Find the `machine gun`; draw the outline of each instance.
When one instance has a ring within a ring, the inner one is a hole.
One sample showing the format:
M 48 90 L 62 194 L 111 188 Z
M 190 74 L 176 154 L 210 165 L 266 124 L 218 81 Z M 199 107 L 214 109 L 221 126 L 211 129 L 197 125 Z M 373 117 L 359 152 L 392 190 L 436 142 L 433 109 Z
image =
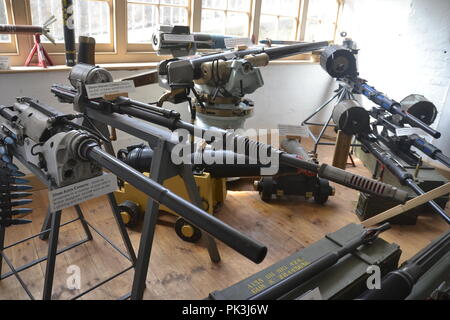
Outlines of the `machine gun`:
M 361 135 L 357 136 L 358 141 L 360 141 L 362 146 L 369 152 L 393 174 L 398 180 L 401 184 L 406 186 L 412 190 L 416 195 L 421 195 L 425 194 L 425 191 L 417 184 L 415 182 L 414 176 L 409 172 L 396 160 L 394 155 L 389 151 L 382 148 L 378 142 L 375 136 L 367 135 L 368 136 Z M 449 225 L 450 223 L 450 218 L 443 208 L 434 201 L 429 201 L 428 203 L 434 211 L 440 215 Z
M 367 291 L 358 298 L 365 300 L 392 300 L 415 299 L 425 299 L 431 296 L 434 290 L 441 286 L 444 282 L 449 280 L 450 258 L 450 229 L 409 260 L 404 263 L 399 269 L 391 272 L 382 278 L 380 289 L 375 289 Z
M 302 53 L 320 49 L 329 44 L 327 42 L 297 44 L 280 47 L 266 48 L 253 48 L 178 59 L 170 59 L 160 63 L 158 73 L 160 86 L 169 90 L 169 93 L 163 96 L 159 103 L 161 105 L 165 100 L 174 103 L 189 102 L 191 110 L 192 120 L 197 119 L 199 125 L 206 127 L 216 127 L 226 129 L 235 129 L 243 127 L 245 120 L 253 115 L 254 107 L 254 102 L 244 97 L 265 85 L 259 68 L 267 65 L 270 61 Z M 191 91 L 196 98 L 192 100 L 189 96 Z
M 55 187 L 63 187 L 102 174 L 102 168 L 107 169 L 117 176 L 135 186 L 152 198 L 170 208 L 203 230 L 216 237 L 256 263 L 261 262 L 264 258 L 267 251 L 266 247 L 256 242 L 220 221 L 191 203 L 181 198 L 159 184 L 115 158 L 101 149 L 101 140 L 106 139 L 99 132 L 77 124 L 72 121 L 84 115 L 67 115 L 29 98 L 20 98 L 13 106 L 0 109 L 0 115 L 6 120 L 2 120 L 2 128 L 4 135 L 17 137 L 17 146 L 12 149 L 13 155 L 22 162 L 29 163 L 49 177 Z
M 208 137 L 206 143 L 222 144 L 225 148 L 230 142 L 234 148 L 232 151 L 247 156 L 254 157 L 250 154 L 258 149 L 258 155 L 264 154 L 276 157 L 280 164 L 309 171 L 316 174 L 320 177 L 357 190 L 397 200 L 401 202 L 405 201 L 407 194 L 391 186 L 344 171 L 326 164 L 321 165 L 301 159 L 295 156 L 273 148 L 269 145 L 220 129 L 204 129 L 189 123 L 180 120 L 180 116 L 177 112 L 137 101 L 124 97 L 118 97 L 113 101 L 102 99 L 89 100 L 86 96 L 84 86 L 86 78 L 81 78 L 72 82 L 77 85 L 78 90 L 72 87 L 53 85 L 51 91 L 63 102 L 74 103 L 78 111 L 91 110 L 98 110 L 102 112 L 124 114 L 165 127 L 172 131 L 182 129 L 192 135 L 202 139 Z M 87 70 L 81 73 L 77 72 L 77 66 L 72 71 L 70 79 L 75 79 L 72 75 L 76 73 L 94 79 L 102 79 L 109 78 L 103 76 L 107 71 L 98 67 L 85 65 L 77 65 Z M 271 51 L 271 54 L 287 54 L 277 51 Z M 190 66 L 194 66 L 187 61 L 181 61 L 183 66 L 187 62 Z M 258 156 L 257 161 L 261 161 Z
M 345 100 L 336 106 L 333 115 L 338 129 L 342 131 L 349 136 L 356 135 L 357 140 L 361 143 L 362 149 L 373 155 L 377 160 L 380 163 L 389 170 L 401 184 L 408 187 L 417 195 L 422 195 L 426 192 L 415 182 L 414 176 L 396 159 L 396 155 L 412 155 L 410 148 L 413 144 L 413 141 L 419 139 L 424 147 L 424 151 L 428 147 L 431 152 L 427 152 L 432 155 L 434 150 L 434 154 L 439 154 L 438 149 L 434 147 L 430 148 L 424 140 L 415 135 L 406 138 L 407 140 L 412 139 L 410 143 L 397 148 L 394 148 L 405 140 L 394 137 L 390 137 L 386 132 L 388 130 L 395 133 L 396 129 L 401 127 L 391 122 L 392 116 L 386 116 L 386 112 L 375 107 L 370 114 L 376 119 L 372 124 L 372 130 L 370 127 L 369 112 L 362 107 L 356 100 Z M 440 215 L 446 222 L 450 224 L 450 218 L 442 207 L 434 201 L 427 202 L 434 211 Z M 384 127 L 383 134 L 379 134 L 377 129 L 380 124 Z M 388 147 L 384 149 L 380 142 Z
M 320 61 L 323 69 L 332 77 L 337 79 L 341 84 L 350 88 L 352 92 L 363 95 L 376 104 L 393 115 L 399 117 L 399 123 L 404 124 L 408 124 L 413 127 L 418 127 L 435 138 L 439 138 L 441 133 L 433 129 L 422 120 L 407 112 L 403 109 L 400 103 L 386 96 L 382 93 L 378 91 L 373 87 L 367 84 L 367 81 L 359 77 L 356 64 L 356 59 L 354 53 L 350 50 L 344 47 L 338 46 L 329 46 L 322 52 Z
M 420 158 L 416 153 L 411 150 L 411 146 L 416 148 L 432 159 L 440 162 L 445 166 L 450 167 L 450 158 L 444 154 L 441 150 L 425 140 L 425 139 L 414 133 L 406 136 L 398 136 L 396 131 L 405 127 L 394 120 L 392 115 L 380 108 L 373 108 L 370 113 L 370 114 L 376 121 L 372 123 L 373 132 L 379 140 L 380 140 L 386 145 L 397 155 L 409 165 L 416 166 L 420 163 Z M 382 130 L 380 133 L 377 128 L 378 126 L 382 126 Z
M 230 48 L 229 43 L 238 44 L 250 43 L 250 39 L 230 36 L 206 34 L 204 33 L 190 33 L 190 26 L 183 26 L 159 25 L 152 35 L 152 45 L 154 50 L 160 55 L 170 55 L 176 58 L 179 57 L 195 55 L 200 50 L 223 50 Z
M 49 19 L 44 22 L 42 26 L 28 25 L 12 25 L 0 24 L 0 34 L 32 34 L 34 41 L 34 45 L 29 54 L 25 62 L 25 66 L 29 66 L 35 54 L 37 53 L 38 61 L 38 66 L 46 68 L 49 65 L 54 65 L 50 57 L 45 49 L 41 43 L 41 35 L 48 39 L 51 43 L 56 44 L 54 38 L 50 34 L 50 27 L 57 19 L 52 15 Z

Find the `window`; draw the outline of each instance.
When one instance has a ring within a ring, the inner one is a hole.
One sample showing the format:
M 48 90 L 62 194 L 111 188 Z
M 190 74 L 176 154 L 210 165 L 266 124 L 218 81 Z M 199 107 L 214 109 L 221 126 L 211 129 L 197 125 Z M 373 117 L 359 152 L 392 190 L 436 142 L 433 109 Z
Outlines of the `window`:
M 262 0 L 259 38 L 264 39 L 268 38 L 274 40 L 297 40 L 297 34 L 300 10 L 300 0 Z
M 304 41 L 309 41 L 334 40 L 336 28 L 338 13 L 339 5 L 338 1 L 334 0 L 309 0 L 307 15 L 305 34 Z
M 81 35 L 95 37 L 97 43 L 112 43 L 110 11 L 110 1 L 104 0 L 74 0 L 74 20 L 76 39 Z M 51 34 L 58 43 L 64 43 L 64 37 L 62 15 L 62 0 L 30 0 L 30 6 L 32 23 L 36 25 L 42 25 L 50 16 L 54 15 L 58 20 L 50 26 Z M 42 38 L 42 42 L 50 42 L 46 39 Z
M 157 62 L 167 57 L 159 57 L 153 51 L 150 42 L 154 27 L 159 24 L 174 25 L 190 25 L 192 31 L 261 39 L 308 41 L 333 40 L 340 11 L 344 0 L 74 0 L 74 19 L 76 38 L 81 35 L 92 36 L 96 38 L 97 63 L 140 62 Z M 43 36 L 42 41 L 54 62 L 61 65 L 65 63 L 64 46 L 64 34 L 62 24 L 62 0 L 0 0 L 0 23 L 42 25 L 52 14 L 58 19 L 51 27 L 51 34 L 56 40 L 56 45 L 51 44 Z M 0 55 L 9 55 L 11 65 L 23 65 L 33 45 L 32 35 L 0 35 Z M 308 59 L 310 55 L 304 54 L 290 59 Z
M 250 22 L 251 0 L 202 0 L 202 8 L 201 31 L 207 33 L 212 33 L 246 37 L 249 36 Z
M 0 0 L 0 24 L 8 24 L 8 17 L 6 7 L 5 0 Z M 11 42 L 11 36 L 6 34 L 0 34 L 0 43 L 7 43 Z
M 160 24 L 167 25 L 189 25 L 189 0 L 128 0 L 128 43 L 150 43 L 152 32 L 155 26 Z

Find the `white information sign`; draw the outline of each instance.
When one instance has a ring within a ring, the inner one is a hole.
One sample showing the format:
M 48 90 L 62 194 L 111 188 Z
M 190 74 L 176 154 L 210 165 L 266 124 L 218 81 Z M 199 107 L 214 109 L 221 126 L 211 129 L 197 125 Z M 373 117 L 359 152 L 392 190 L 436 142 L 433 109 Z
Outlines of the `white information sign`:
M 102 98 L 106 95 L 135 92 L 135 87 L 134 82 L 130 80 L 125 81 L 109 82 L 105 83 L 91 84 L 86 85 L 86 89 L 88 97 L 88 99 Z
M 84 202 L 91 199 L 99 197 L 103 195 L 111 193 L 117 190 L 117 178 L 111 174 L 104 174 L 101 176 L 97 177 L 54 190 L 49 191 L 49 207 L 52 213 L 53 212 L 65 209 Z
M 291 125 L 287 125 L 279 124 L 278 127 L 280 136 L 289 136 L 308 137 L 308 128 L 305 126 Z

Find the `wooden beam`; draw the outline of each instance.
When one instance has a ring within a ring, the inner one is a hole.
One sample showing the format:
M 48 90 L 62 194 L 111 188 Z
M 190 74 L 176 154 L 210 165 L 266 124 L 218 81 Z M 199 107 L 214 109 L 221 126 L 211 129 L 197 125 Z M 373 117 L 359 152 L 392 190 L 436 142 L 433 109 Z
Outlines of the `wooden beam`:
M 450 193 L 450 182 L 419 196 L 414 198 L 404 204 L 399 205 L 384 212 L 361 223 L 363 226 L 368 227 L 372 226 L 399 215 L 403 214 L 403 213 L 437 198 L 445 195 Z
M 348 135 L 343 132 L 339 129 L 337 137 L 335 150 L 333 158 L 333 162 L 332 165 L 341 169 L 345 170 L 346 168 L 348 156 L 350 151 L 352 138 L 353 137 L 352 135 Z

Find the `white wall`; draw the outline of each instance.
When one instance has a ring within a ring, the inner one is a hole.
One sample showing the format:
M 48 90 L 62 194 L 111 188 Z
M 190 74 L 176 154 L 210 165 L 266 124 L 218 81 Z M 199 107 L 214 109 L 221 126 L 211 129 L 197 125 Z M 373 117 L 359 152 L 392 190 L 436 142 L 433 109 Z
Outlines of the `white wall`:
M 276 128 L 279 123 L 286 124 L 299 124 L 311 111 L 315 107 L 321 104 L 324 95 L 328 96 L 335 85 L 331 79 L 323 72 L 318 64 L 296 64 L 292 65 L 272 65 L 262 69 L 265 85 L 248 98 L 255 100 L 256 108 L 255 116 L 248 120 L 246 127 L 251 128 L 263 128 L 267 129 Z M 15 97 L 26 96 L 35 98 L 43 102 L 70 114 L 72 106 L 67 104 L 60 104 L 50 92 L 50 86 L 55 83 L 67 84 L 68 72 L 47 72 L 43 73 L 0 74 L 0 104 L 6 105 L 14 103 Z M 146 102 L 157 101 L 163 91 L 157 84 L 140 88 L 129 97 Z M 116 147 L 122 147 L 140 141 L 130 137 L 121 133 Z M 187 104 L 172 106 L 181 113 L 184 120 L 190 120 Z M 137 72 L 116 71 L 112 74 L 116 80 Z M 169 104 L 164 106 L 171 107 Z
M 359 56 L 359 67 L 361 77 L 367 79 L 369 83 L 395 100 L 399 101 L 411 93 L 418 93 L 424 95 L 435 104 L 440 112 L 439 117 L 433 126 L 443 133 L 443 138 L 434 141 L 446 154 L 450 154 L 450 97 L 449 93 L 450 81 L 450 0 L 346 0 L 340 29 L 346 31 L 357 43 L 361 50 Z

